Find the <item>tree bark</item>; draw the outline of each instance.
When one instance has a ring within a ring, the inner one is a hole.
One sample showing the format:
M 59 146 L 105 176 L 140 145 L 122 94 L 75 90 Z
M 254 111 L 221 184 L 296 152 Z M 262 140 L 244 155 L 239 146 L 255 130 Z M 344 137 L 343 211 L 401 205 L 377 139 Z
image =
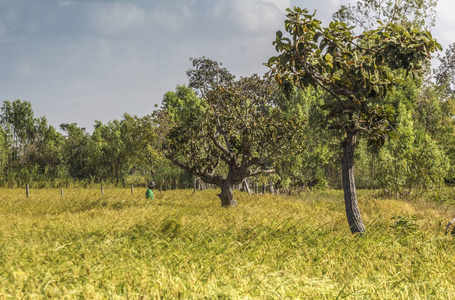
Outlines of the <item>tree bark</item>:
M 358 206 L 355 183 L 354 170 L 354 156 L 355 148 L 357 140 L 357 132 L 353 131 L 348 131 L 345 139 L 343 143 L 342 172 L 342 184 L 344 192 L 345 207 L 346 211 L 347 219 L 350 229 L 352 233 L 361 233 L 365 231 L 365 227 L 362 220 Z
M 237 206 L 237 203 L 233 196 L 234 185 L 229 181 L 224 179 L 221 185 L 220 184 L 221 192 L 218 196 L 221 200 L 221 206 L 224 207 L 233 207 Z

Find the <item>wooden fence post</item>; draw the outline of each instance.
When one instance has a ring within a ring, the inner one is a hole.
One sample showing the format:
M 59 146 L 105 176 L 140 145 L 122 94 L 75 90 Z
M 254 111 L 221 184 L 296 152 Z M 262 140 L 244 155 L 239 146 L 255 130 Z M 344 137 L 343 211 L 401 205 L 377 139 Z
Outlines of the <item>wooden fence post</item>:
M 263 183 L 262 188 L 262 194 L 265 194 L 265 183 Z
M 64 195 L 63 192 L 63 188 L 61 188 L 61 195 L 62 199 Z
M 133 184 L 131 184 L 131 194 L 134 195 L 134 191 Z
M 100 180 L 101 190 L 103 196 L 104 196 L 104 192 L 102 180 Z
M 28 199 L 29 195 L 29 184 L 26 184 L 26 196 Z

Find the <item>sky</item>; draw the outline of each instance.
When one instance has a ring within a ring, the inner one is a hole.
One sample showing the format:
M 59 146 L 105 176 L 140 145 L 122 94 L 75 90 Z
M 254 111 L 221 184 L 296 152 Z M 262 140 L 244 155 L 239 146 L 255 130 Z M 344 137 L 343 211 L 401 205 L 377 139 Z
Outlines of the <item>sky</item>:
M 282 30 L 286 8 L 296 5 L 311 11 L 317 10 L 316 18 L 321 19 L 326 26 L 333 13 L 343 4 L 356 2 L 345 0 L 137 0 L 124 1 L 90 0 L 0 0 L 0 102 L 19 100 L 31 102 L 36 117 L 45 116 L 50 124 L 58 129 L 61 123 L 75 123 L 91 132 L 96 119 L 106 123 L 114 119 L 121 119 L 124 113 L 141 116 L 152 113 L 157 103 L 159 107 L 166 91 L 173 91 L 178 84 L 187 84 L 186 71 L 191 68 L 190 57 L 206 57 L 220 62 L 237 77 L 265 73 L 268 69 L 262 64 L 276 53 L 272 44 L 277 30 Z M 439 0 L 436 25 L 432 32 L 444 48 L 455 41 L 455 0 Z

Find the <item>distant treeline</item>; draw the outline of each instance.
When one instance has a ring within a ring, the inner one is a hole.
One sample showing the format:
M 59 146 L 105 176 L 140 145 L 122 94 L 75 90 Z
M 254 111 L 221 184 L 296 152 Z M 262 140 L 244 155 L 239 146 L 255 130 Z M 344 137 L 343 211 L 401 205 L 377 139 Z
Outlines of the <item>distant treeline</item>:
M 22 187 L 29 184 L 39 187 L 59 187 L 77 185 L 88 186 L 101 181 L 119 186 L 144 185 L 151 179 L 164 189 L 189 188 L 193 186 L 193 177 L 172 164 L 165 158 L 160 149 L 162 140 L 159 120 L 154 113 L 141 117 L 124 114 L 121 120 L 114 120 L 104 124 L 96 120 L 92 134 L 74 124 L 60 124 L 61 133 L 48 123 L 45 117 L 35 118 L 30 102 L 17 100 L 12 102 L 4 100 L 0 113 L 0 187 Z M 438 187 L 445 182 L 451 182 L 455 177 L 455 109 L 452 96 L 446 93 L 437 85 L 409 80 L 397 89 L 387 101 L 396 109 L 397 117 L 394 127 L 399 137 L 388 141 L 381 147 L 368 146 L 365 138 L 361 139 L 356 154 L 356 181 L 359 188 L 381 188 L 384 192 L 402 196 L 416 195 Z M 333 131 L 323 130 L 327 112 L 320 108 L 324 98 L 329 96 L 322 91 L 300 90 L 293 98 L 305 115 L 307 122 L 305 126 L 305 138 L 302 142 L 302 151 L 284 157 L 276 173 L 250 179 L 258 183 L 272 184 L 281 190 L 302 190 L 310 188 L 341 187 L 340 160 L 340 145 L 342 138 Z M 180 93 L 193 93 L 191 89 L 181 87 Z
M 96 120 L 92 134 L 74 124 L 60 124 L 61 133 L 48 123 L 45 117 L 35 118 L 30 102 L 17 100 L 12 102 L 4 100 L 0 113 L 0 186 L 7 187 L 23 187 L 28 184 L 40 187 L 87 186 L 101 181 L 119 186 L 128 185 L 145 185 L 149 180 L 154 180 L 164 189 L 191 187 L 193 183 L 192 176 L 182 171 L 166 161 L 158 151 L 154 144 L 156 138 L 154 129 L 157 125 L 151 115 L 140 117 L 125 114 L 120 121 L 114 120 L 105 124 Z

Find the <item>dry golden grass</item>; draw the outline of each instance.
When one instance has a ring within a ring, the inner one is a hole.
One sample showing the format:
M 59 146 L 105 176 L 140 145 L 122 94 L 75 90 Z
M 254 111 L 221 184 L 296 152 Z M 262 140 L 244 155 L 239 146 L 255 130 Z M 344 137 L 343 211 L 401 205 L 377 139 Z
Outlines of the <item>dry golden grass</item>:
M 444 235 L 445 226 L 453 213 L 453 207 L 419 202 L 412 203 L 390 199 L 376 199 L 372 192 L 364 191 L 359 192 L 359 203 L 369 233 L 362 236 L 352 236 L 347 228 L 341 191 L 316 192 L 294 196 L 251 195 L 235 193 L 240 206 L 223 210 L 214 190 L 201 191 L 194 194 L 189 190 L 156 193 L 155 201 L 146 200 L 142 192 L 132 195 L 128 189 L 107 190 L 104 198 L 99 190 L 67 189 L 62 200 L 59 190 L 32 190 L 30 198 L 26 199 L 24 190 L 0 189 L 0 299 L 20 298 L 97 299 L 215 298 L 238 299 L 278 299 L 282 298 L 303 299 L 455 299 L 455 286 L 453 276 L 455 270 L 454 239 Z

